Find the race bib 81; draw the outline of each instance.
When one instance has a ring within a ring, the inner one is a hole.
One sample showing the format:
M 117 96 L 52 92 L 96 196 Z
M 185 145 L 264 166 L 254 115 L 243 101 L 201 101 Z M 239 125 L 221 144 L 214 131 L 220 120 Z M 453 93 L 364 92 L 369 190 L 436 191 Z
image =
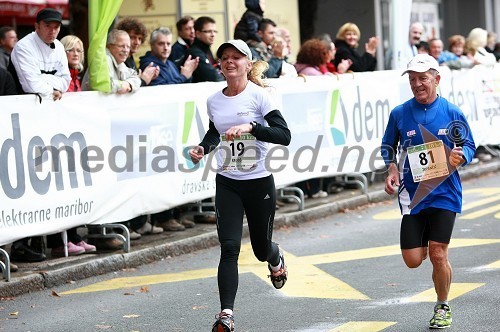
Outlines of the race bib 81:
M 445 150 L 443 142 L 441 140 L 410 147 L 407 150 L 410 167 L 414 181 L 417 182 L 423 181 L 438 177 L 445 176 L 449 174 Z

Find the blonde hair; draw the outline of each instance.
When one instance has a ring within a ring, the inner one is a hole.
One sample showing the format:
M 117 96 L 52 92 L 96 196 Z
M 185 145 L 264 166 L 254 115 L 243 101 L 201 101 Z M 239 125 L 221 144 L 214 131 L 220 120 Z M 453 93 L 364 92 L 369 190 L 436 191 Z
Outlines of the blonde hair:
M 82 52 L 81 51 L 80 61 L 78 65 L 77 64 L 77 69 L 79 72 L 83 71 L 84 67 L 84 48 L 82 40 L 78 37 L 74 35 L 68 35 L 64 37 L 59 41 L 63 44 L 63 45 L 66 52 L 67 52 L 75 48 L 80 48 Z
M 466 40 L 467 49 L 469 49 L 474 55 L 477 50 L 477 49 L 481 47 L 485 47 L 487 44 L 487 31 L 481 28 L 475 28 L 470 31 L 468 36 Z
M 361 37 L 360 30 L 356 24 L 351 22 L 346 22 L 348 23 L 343 24 L 339 29 L 336 36 L 336 39 L 340 40 L 345 41 L 345 37 L 344 36 L 346 32 L 351 31 L 355 33 L 358 37 L 358 41 Z M 355 49 L 359 46 L 356 42 Z
M 267 85 L 264 80 L 264 74 L 269 68 L 269 64 L 266 62 L 261 60 L 257 60 L 252 64 L 252 68 L 250 70 L 247 75 L 248 79 L 254 83 L 262 87 L 267 87 Z

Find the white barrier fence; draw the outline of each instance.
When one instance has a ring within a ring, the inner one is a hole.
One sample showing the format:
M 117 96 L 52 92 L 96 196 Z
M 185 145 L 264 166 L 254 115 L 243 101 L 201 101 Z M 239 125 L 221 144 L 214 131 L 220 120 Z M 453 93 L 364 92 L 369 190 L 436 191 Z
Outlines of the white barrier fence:
M 80 225 L 119 222 L 143 214 L 156 212 L 213 196 L 215 191 L 215 160 L 209 156 L 197 167 L 184 157 L 188 148 L 199 143 L 207 128 L 206 98 L 225 84 L 220 82 L 142 88 L 134 95 L 107 95 L 95 92 L 67 93 L 58 103 L 47 99 L 41 102 L 33 95 L 1 97 L 0 130 L 0 245 L 29 236 L 54 233 Z M 309 178 L 375 170 L 383 164 L 379 154 L 379 146 L 391 108 L 412 97 L 406 77 L 395 71 L 382 71 L 370 73 L 345 74 L 338 77 L 315 77 L 271 80 L 272 90 L 292 132 L 292 141 L 289 147 L 274 146 L 269 153 L 269 166 L 274 172 L 277 186 L 281 187 Z M 443 67 L 440 94 L 460 106 L 468 118 L 477 144 L 499 144 L 500 138 L 500 66 L 451 72 Z

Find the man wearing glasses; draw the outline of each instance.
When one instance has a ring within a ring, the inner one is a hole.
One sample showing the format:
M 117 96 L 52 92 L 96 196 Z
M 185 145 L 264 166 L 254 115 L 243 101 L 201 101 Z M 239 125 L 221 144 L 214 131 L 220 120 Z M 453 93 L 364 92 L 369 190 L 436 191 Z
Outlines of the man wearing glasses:
M 122 30 L 113 29 L 108 35 L 106 50 L 108 64 L 108 68 L 111 84 L 111 93 L 123 94 L 137 91 L 141 85 L 141 80 L 137 73 L 134 69 L 128 68 L 125 64 L 130 52 L 130 38 L 127 32 Z
M 218 64 L 214 58 L 212 53 L 209 47 L 214 43 L 217 32 L 215 20 L 210 17 L 202 16 L 197 19 L 194 24 L 195 34 L 195 39 L 192 46 L 188 51 L 188 55 L 191 55 L 191 59 L 199 58 L 199 64 L 197 68 L 193 73 L 192 79 L 192 83 L 210 81 L 223 81 L 225 80 L 223 76 L 219 71 Z

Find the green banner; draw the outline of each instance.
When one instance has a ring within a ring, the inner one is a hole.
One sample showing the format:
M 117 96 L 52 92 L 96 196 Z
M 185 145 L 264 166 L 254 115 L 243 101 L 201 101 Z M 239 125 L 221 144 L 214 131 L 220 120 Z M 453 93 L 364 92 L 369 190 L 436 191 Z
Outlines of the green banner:
M 107 35 L 110 27 L 118 13 L 123 0 L 89 0 L 89 37 L 88 64 L 90 88 L 95 91 L 110 92 L 110 80 L 105 50 Z

